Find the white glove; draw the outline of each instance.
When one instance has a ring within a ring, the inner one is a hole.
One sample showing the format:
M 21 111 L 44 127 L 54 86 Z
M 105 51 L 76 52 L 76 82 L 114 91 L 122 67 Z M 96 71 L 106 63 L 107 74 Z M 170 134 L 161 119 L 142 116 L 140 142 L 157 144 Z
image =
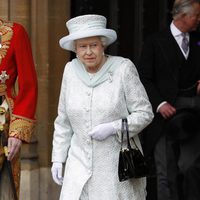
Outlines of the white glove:
M 59 162 L 53 162 L 53 164 L 51 170 L 52 175 L 54 182 L 58 184 L 58 185 L 62 185 L 63 184 L 63 180 L 62 173 L 63 164 Z
M 116 134 L 117 132 L 113 126 L 112 123 L 106 123 L 98 125 L 92 129 L 93 130 L 88 133 L 90 137 L 91 136 L 93 139 L 98 140 L 103 140 L 112 135 Z

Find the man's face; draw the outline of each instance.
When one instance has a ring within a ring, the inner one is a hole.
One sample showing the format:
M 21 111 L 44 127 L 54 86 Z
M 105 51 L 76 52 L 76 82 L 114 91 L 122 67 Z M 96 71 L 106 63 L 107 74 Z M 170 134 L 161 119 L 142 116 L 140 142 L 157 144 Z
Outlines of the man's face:
M 184 15 L 183 17 L 184 25 L 188 32 L 196 30 L 197 26 L 199 25 L 200 19 L 200 4 L 198 3 L 194 3 L 193 6 L 193 10 L 189 13 Z

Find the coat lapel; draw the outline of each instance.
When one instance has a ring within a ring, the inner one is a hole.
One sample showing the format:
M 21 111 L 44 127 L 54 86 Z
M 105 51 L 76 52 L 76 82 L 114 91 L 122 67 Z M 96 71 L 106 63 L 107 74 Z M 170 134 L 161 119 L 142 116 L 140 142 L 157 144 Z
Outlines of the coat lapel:
M 200 50 L 200 40 L 199 42 L 196 38 L 195 40 L 195 36 L 191 33 L 190 34 L 190 49 L 189 56 L 193 55 L 198 56 L 200 56 L 196 54 L 199 54 Z
M 179 70 L 180 66 L 181 68 L 181 63 L 184 62 L 185 58 L 180 49 L 176 41 L 171 33 L 170 29 L 167 29 L 167 31 L 165 30 L 162 35 L 159 41 L 160 43 L 160 48 L 161 48 L 164 55 L 165 61 L 163 61 L 169 64 L 166 66 L 170 66 L 169 69 L 170 72 L 173 78 L 177 81 L 178 81 L 177 78 Z

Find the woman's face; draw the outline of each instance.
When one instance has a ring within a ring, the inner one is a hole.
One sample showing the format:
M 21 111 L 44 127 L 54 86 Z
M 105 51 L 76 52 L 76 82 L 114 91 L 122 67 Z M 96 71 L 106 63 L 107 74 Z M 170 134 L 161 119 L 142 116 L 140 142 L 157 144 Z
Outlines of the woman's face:
M 75 43 L 75 45 L 76 53 L 81 62 L 85 65 L 87 71 L 93 73 L 97 72 L 101 67 L 105 60 L 104 51 L 104 47 L 102 44 L 102 42 L 98 36 L 94 36 L 96 37 L 90 37 L 76 40 Z

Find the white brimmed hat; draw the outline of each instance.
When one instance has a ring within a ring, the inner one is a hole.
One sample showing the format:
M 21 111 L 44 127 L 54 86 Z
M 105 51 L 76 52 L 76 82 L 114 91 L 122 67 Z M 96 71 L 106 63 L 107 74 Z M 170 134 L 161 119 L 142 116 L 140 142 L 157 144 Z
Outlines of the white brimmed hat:
M 117 39 L 117 35 L 115 31 L 111 29 L 107 29 L 106 27 L 106 23 L 107 21 L 105 17 L 100 15 L 95 15 L 92 14 L 88 15 L 84 15 L 73 18 L 68 21 L 67 21 L 66 25 L 69 31 L 69 35 L 66 36 L 60 39 L 59 43 L 62 48 L 72 51 L 75 51 L 74 42 L 75 40 L 89 37 L 98 36 L 104 36 L 106 39 L 106 46 L 110 45 L 112 43 Z

